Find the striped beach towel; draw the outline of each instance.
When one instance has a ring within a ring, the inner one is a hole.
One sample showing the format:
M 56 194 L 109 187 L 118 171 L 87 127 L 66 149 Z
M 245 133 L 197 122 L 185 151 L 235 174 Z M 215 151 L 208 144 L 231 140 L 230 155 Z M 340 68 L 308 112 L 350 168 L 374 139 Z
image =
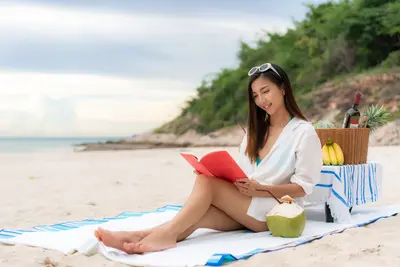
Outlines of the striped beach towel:
M 248 258 L 259 253 L 270 252 L 302 245 L 330 234 L 339 233 L 346 229 L 365 225 L 380 219 L 395 215 L 400 211 L 399 205 L 376 208 L 369 208 L 364 206 L 356 207 L 352 215 L 352 223 L 343 224 L 335 223 L 325 223 L 322 209 L 307 210 L 307 225 L 301 237 L 297 238 L 283 238 L 273 237 L 270 232 L 254 233 L 246 230 L 227 232 L 222 232 L 205 229 L 199 229 L 187 239 L 179 243 L 177 247 L 164 251 L 139 255 L 128 255 L 121 251 L 106 247 L 93 236 L 93 231 L 100 226 L 106 229 L 115 230 L 138 230 L 154 226 L 172 219 L 182 206 L 169 205 L 149 212 L 125 212 L 113 217 L 98 219 L 87 219 L 80 221 L 65 222 L 49 225 L 42 225 L 23 230 L 5 229 L 0 230 L 0 243 L 11 244 L 22 244 L 54 250 L 65 254 L 80 253 L 87 255 L 101 254 L 110 260 L 136 266 L 194 266 L 198 265 L 219 266 L 229 262 Z

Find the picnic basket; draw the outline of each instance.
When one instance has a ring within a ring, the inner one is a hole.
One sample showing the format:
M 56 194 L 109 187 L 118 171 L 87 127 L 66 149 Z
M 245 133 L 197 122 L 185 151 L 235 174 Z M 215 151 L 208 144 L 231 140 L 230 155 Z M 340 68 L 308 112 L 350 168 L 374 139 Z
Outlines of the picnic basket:
M 315 129 L 318 135 L 321 143 L 321 148 L 329 138 L 330 139 L 338 144 L 341 148 L 343 152 L 344 156 L 344 165 L 348 165 L 365 164 L 367 161 L 369 141 L 369 136 L 370 132 L 369 128 L 326 128 L 322 129 Z

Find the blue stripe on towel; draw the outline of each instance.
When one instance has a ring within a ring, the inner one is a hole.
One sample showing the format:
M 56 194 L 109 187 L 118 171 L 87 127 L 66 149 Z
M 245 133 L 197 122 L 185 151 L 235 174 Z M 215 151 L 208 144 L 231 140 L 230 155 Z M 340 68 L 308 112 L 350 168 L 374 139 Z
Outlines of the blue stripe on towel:
M 348 198 L 350 201 L 349 205 L 352 206 L 354 205 L 354 182 L 355 168 L 354 166 L 350 166 L 351 174 L 349 178 L 350 184 L 352 185 L 349 190 L 350 190 L 350 194 Z
M 52 227 L 48 225 L 42 225 L 33 227 L 35 229 L 40 231 L 44 231 L 57 232 L 61 230 L 59 229 L 57 229 Z
M 87 225 L 97 224 L 101 224 L 106 222 L 109 220 L 100 219 L 96 220 L 98 219 L 94 220 L 96 219 L 86 219 L 82 221 L 88 224 Z
M 355 199 L 356 201 L 356 205 L 359 205 L 359 200 L 358 202 L 359 198 L 359 194 L 360 196 L 359 191 L 359 180 L 361 179 L 357 179 L 358 177 L 355 177 L 356 181 L 357 180 L 356 185 L 356 195 Z M 357 174 L 357 176 L 359 175 L 358 168 L 356 168 Z
M 169 210 L 180 210 L 182 207 L 182 205 L 167 205 L 163 208 L 165 208 Z
M 360 187 L 360 191 L 359 198 L 360 204 L 363 204 L 363 177 L 362 166 L 359 165 L 357 166 L 359 170 L 359 177 Z
M 330 188 L 332 187 L 332 184 L 316 184 L 315 186 L 319 187 L 323 187 Z
M 366 168 L 365 170 L 366 165 L 361 165 L 362 172 L 363 176 L 362 177 L 363 189 L 362 194 L 363 204 L 367 203 L 366 202 L 365 190 L 366 186 Z
M 347 183 L 345 175 L 344 175 L 343 179 L 344 189 L 344 195 L 345 193 L 344 197 L 347 197 Z M 339 169 L 339 177 L 342 177 L 342 171 L 343 167 L 341 166 Z
M 21 233 L 30 232 L 37 232 L 37 230 L 33 229 L 28 229 L 24 230 L 17 230 L 20 231 Z
M 360 166 L 356 166 L 357 172 L 357 178 L 356 176 L 358 187 L 358 191 L 357 196 L 358 204 L 362 204 L 362 197 L 361 199 L 362 193 L 362 180 L 361 182 L 362 177 L 361 170 Z
M 373 172 L 372 169 L 372 165 L 368 165 L 369 186 L 371 196 L 371 200 L 374 201 L 375 201 L 374 195 L 372 187 L 372 176 Z
M 333 171 L 327 170 L 321 170 L 321 173 L 327 173 L 332 174 L 341 182 L 342 182 L 340 177 Z
M 359 198 L 360 204 L 363 204 L 363 185 L 364 185 L 363 181 L 363 177 L 362 166 L 358 165 L 357 167 L 359 168 L 359 177 L 360 187 L 360 191 Z
M 86 223 L 83 221 L 70 221 L 72 222 L 67 222 L 61 223 L 66 226 L 78 227 L 88 225 L 92 223 Z
M 74 229 L 79 227 L 75 226 L 67 225 L 61 223 L 59 224 L 57 224 L 51 225 L 51 227 L 62 230 L 69 230 Z
M 347 166 L 347 167 L 349 171 L 350 172 L 346 173 L 346 177 L 348 186 L 347 191 L 347 199 L 349 206 L 352 206 L 353 204 L 353 198 L 354 184 L 353 182 L 354 170 L 353 166 Z
M 332 189 L 332 193 L 345 205 L 347 206 L 345 207 L 349 207 L 347 201 L 340 196 L 334 189 Z
M 368 166 L 367 164 L 363 166 L 365 180 L 364 178 L 364 196 L 363 194 L 364 199 L 364 203 L 367 203 L 368 185 L 368 179 L 369 177 Z
M 379 198 L 378 185 L 376 167 L 378 166 L 375 164 L 373 164 L 373 166 L 374 180 L 373 178 L 374 185 L 375 199 L 377 200 Z
M 24 231 L 17 230 L 1 229 L 0 231 L 0 235 L 10 236 L 15 237 L 20 235 L 23 234 Z
M 351 167 L 350 169 L 349 166 L 344 166 L 344 179 L 348 180 L 347 181 L 347 189 L 345 195 L 346 193 L 347 200 L 349 205 L 351 205 L 351 187 L 352 183 L 351 180 L 351 176 L 348 172 L 347 170 L 351 171 Z
M 207 262 L 205 265 L 206 266 L 220 266 L 230 262 L 238 260 L 237 258 L 230 254 L 214 254 Z
M 22 232 L 17 230 L 13 230 L 3 229 L 0 231 L 2 234 L 5 234 L 16 235 L 14 236 L 22 234 Z
M 350 190 L 350 186 L 349 177 L 347 171 L 347 166 L 341 166 L 340 169 L 340 176 L 343 177 L 344 183 L 344 197 L 349 201 Z M 343 176 L 341 175 L 343 172 Z
M 3 239 L 14 238 L 15 236 L 14 235 L 10 235 L 4 234 L 1 232 L 0 233 L 0 238 Z
M 346 173 L 346 177 L 348 185 L 347 192 L 347 199 L 349 203 L 349 206 L 352 206 L 353 198 L 352 200 L 353 194 L 353 184 L 352 180 L 354 173 L 354 168 L 352 166 L 348 166 L 349 172 L 351 173 Z
M 116 217 L 132 217 L 141 216 L 145 213 L 137 212 L 124 212 L 120 214 Z
M 103 219 L 108 220 L 110 221 L 111 220 L 120 220 L 125 218 L 122 217 L 108 217 Z

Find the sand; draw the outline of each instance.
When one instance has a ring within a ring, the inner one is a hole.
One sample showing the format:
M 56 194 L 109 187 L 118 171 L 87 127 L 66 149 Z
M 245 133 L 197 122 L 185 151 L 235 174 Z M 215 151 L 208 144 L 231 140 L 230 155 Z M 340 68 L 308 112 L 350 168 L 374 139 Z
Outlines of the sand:
M 124 211 L 142 211 L 156 208 L 169 204 L 182 204 L 190 192 L 194 179 L 191 167 L 182 159 L 178 152 L 183 149 L 157 149 L 153 150 L 85 152 L 75 153 L 69 150 L 64 150 L 30 153 L 16 153 L 0 154 L 1 168 L 1 188 L 0 201 L 1 205 L 0 228 L 28 228 L 41 224 L 49 224 L 70 220 L 79 220 L 87 218 L 100 218 L 119 214 Z M 256 255 L 248 260 L 236 262 L 232 266 L 306 266 L 324 265 L 324 267 L 333 266 L 400 266 L 400 251 L 397 246 L 400 239 L 400 216 L 379 221 L 366 227 L 348 230 L 341 234 L 333 235 L 293 249 L 287 249 L 277 252 Z M 119 263 L 112 262 L 99 255 L 88 257 L 78 254 L 65 256 L 60 253 L 21 245 L 13 246 L 0 245 L 0 266 L 26 267 L 35 266 L 71 267 L 76 266 L 105 266 L 110 267 L 127 266 Z M 384 198 L 377 205 L 400 202 L 400 176 L 397 171 L 400 155 L 400 146 L 395 147 L 371 147 L 369 158 L 381 162 L 384 167 Z M 184 149 L 201 155 L 211 148 Z M 237 148 L 228 148 L 233 154 L 237 154 Z

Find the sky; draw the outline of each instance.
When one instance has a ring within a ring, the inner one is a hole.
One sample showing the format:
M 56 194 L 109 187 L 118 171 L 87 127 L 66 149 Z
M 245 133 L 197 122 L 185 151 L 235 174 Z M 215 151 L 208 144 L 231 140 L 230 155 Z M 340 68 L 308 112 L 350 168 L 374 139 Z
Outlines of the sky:
M 178 115 L 183 104 L 194 95 L 202 80 L 225 68 L 235 67 L 237 63 L 236 55 L 241 40 L 251 44 L 266 32 L 284 32 L 293 25 L 293 20 L 302 20 L 307 10 L 303 3 L 320 3 L 324 0 L 287 0 L 283 1 L 263 0 L 242 1 L 236 0 L 204 0 L 200 1 L 162 0 L 143 1 L 135 0 L 70 0 L 66 1 L 46 0 L 29 1 L 17 0 L 1 0 L 0 5 L 0 136 L 43 137 L 69 137 L 126 136 L 153 129 Z

